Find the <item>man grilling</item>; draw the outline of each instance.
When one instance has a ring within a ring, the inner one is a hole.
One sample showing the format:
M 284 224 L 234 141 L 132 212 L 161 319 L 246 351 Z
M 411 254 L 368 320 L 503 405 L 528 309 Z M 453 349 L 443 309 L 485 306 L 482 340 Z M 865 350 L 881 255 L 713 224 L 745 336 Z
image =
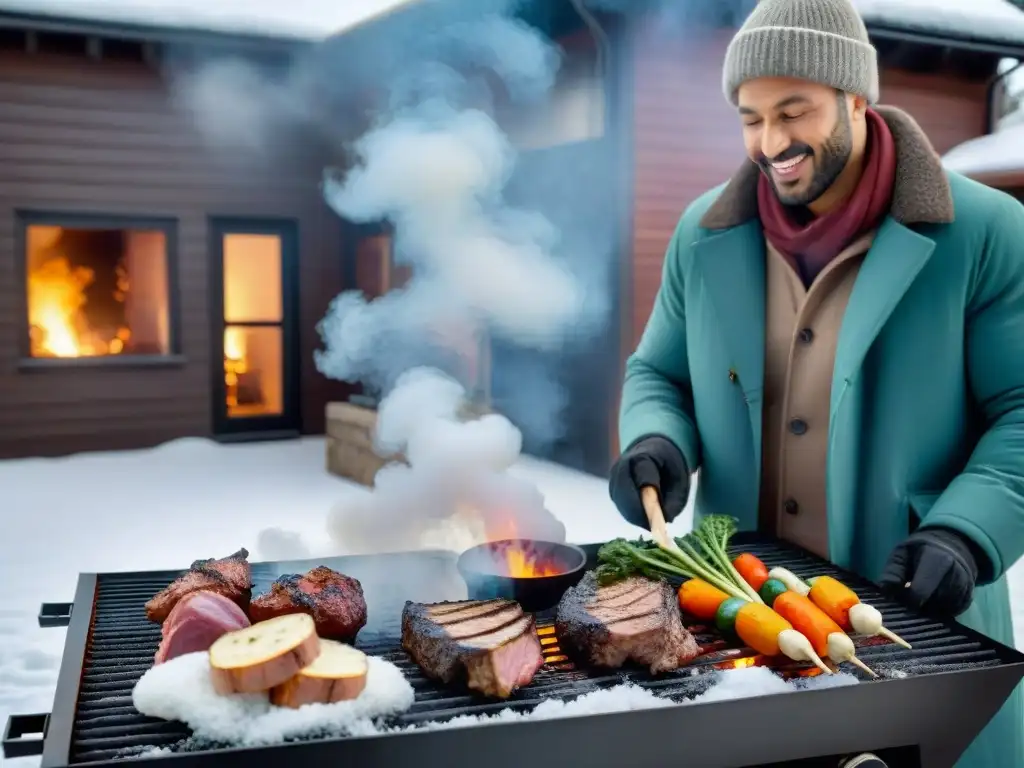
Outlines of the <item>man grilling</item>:
M 879 93 L 877 61 L 863 22 L 848 0 L 761 0 L 730 45 L 724 66 L 724 94 L 736 106 L 749 159 L 728 183 L 703 195 L 685 211 L 667 250 L 660 290 L 639 346 L 627 363 L 620 418 L 621 457 L 611 471 L 611 497 L 628 521 L 647 526 L 636 478 L 656 475 L 667 519 L 677 516 L 688 499 L 691 473 L 701 471 L 694 514 L 723 513 L 739 517 L 741 528 L 775 534 L 887 586 L 924 611 L 958 620 L 1007 645 L 1014 643 L 1005 573 L 1024 551 L 1024 206 L 1007 195 L 946 171 L 919 126 L 903 111 L 875 106 Z M 962 768 L 1024 767 L 1024 706 L 1019 689 L 957 764 Z

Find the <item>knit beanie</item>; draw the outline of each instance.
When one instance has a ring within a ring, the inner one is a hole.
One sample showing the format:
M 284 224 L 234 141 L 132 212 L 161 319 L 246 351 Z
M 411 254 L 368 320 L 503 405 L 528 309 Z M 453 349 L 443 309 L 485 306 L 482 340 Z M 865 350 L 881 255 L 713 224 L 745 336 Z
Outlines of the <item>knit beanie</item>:
M 786 77 L 810 81 L 863 97 L 873 105 L 879 98 L 879 81 L 876 51 L 870 42 L 864 22 L 850 0 L 760 0 L 728 47 L 723 74 L 723 85 L 726 98 L 735 105 L 739 86 L 747 80 L 764 77 Z

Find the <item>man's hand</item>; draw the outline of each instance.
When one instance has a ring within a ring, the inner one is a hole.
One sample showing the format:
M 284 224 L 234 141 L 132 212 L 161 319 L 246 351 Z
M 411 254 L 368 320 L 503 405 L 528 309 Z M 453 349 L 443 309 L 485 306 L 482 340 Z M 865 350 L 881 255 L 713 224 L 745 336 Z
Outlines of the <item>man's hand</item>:
M 690 487 L 690 475 L 683 455 L 673 443 L 659 435 L 640 439 L 625 451 L 613 466 L 610 473 L 610 496 L 624 518 L 632 524 L 645 528 L 650 528 L 643 506 L 640 489 L 645 486 L 654 486 L 658 491 L 666 522 L 673 520 L 684 508 L 688 499 Z
M 918 530 L 897 546 L 886 565 L 879 583 L 890 593 L 925 613 L 946 619 L 951 619 L 961 614 L 970 606 L 979 573 L 978 563 L 971 546 L 962 535 L 950 529 L 936 527 Z

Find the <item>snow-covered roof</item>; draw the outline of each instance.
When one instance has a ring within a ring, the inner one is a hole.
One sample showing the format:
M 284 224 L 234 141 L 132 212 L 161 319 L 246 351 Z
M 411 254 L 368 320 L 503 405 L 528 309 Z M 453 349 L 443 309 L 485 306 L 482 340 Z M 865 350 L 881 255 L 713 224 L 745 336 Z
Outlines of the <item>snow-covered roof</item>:
M 903 30 L 934 34 L 955 39 L 1005 43 L 1024 47 L 1024 11 L 1005 0 L 853 0 L 866 23 Z
M 0 0 L 0 13 L 16 13 L 91 23 L 124 25 L 140 27 L 318 41 L 416 0 Z
M 943 158 L 944 165 L 949 169 L 982 181 L 1003 181 L 1015 183 L 1024 183 L 1024 121 L 1011 120 L 1008 124 L 1005 119 L 998 130 L 991 134 L 969 140 L 950 150 Z

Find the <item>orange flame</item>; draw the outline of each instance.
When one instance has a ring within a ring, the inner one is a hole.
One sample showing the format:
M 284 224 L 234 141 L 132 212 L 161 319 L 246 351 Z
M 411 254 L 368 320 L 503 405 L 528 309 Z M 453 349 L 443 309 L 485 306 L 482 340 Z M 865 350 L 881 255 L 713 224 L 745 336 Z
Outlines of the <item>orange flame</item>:
M 32 357 L 70 358 L 121 354 L 131 334 L 127 327 L 118 328 L 108 339 L 89 326 L 85 316 L 86 290 L 95 280 L 94 271 L 80 267 L 73 267 L 66 257 L 60 256 L 45 261 L 29 271 L 27 285 L 31 348 Z M 127 274 L 119 267 L 117 274 L 117 290 L 112 298 L 119 303 L 124 301 L 128 288 Z
M 513 578 L 538 578 L 560 575 L 564 570 L 557 563 L 544 560 L 526 544 L 521 541 L 514 520 L 507 519 L 499 525 L 487 528 L 487 539 L 492 542 L 509 542 L 499 549 L 503 557 L 505 574 Z

